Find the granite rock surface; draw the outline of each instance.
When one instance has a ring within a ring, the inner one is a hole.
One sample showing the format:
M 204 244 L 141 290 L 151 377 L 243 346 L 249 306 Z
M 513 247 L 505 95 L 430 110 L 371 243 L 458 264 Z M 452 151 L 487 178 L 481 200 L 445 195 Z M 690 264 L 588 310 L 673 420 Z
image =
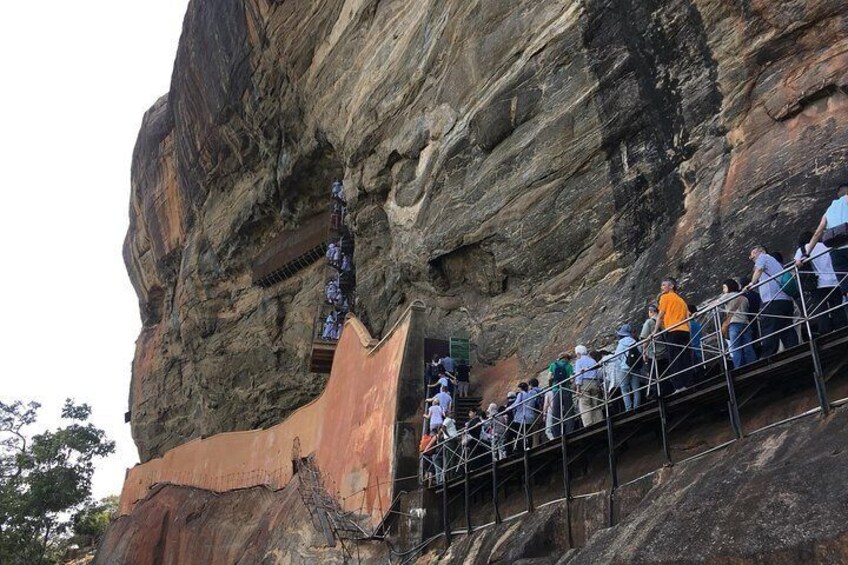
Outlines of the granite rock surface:
M 321 391 L 325 379 L 308 372 L 309 343 L 325 270 L 318 264 L 267 290 L 251 284 L 250 265 L 266 241 L 326 208 L 330 179 L 344 177 L 357 245 L 359 311 L 376 335 L 387 328 L 407 303 L 420 298 L 427 304 L 432 336 L 470 335 L 479 364 L 515 358 L 522 374 L 539 368 L 562 347 L 600 339 L 623 321 L 639 322 L 664 273 L 679 275 L 687 298 L 695 303 L 715 295 L 721 279 L 749 271 L 748 248 L 757 241 L 790 253 L 800 230 L 812 228 L 839 181 L 848 178 L 848 7 L 843 0 L 593 0 L 554 2 L 527 0 L 328 0 L 321 2 L 302 0 L 190 1 L 169 90 L 145 115 L 133 160 L 130 223 L 123 254 L 140 303 L 143 327 L 137 343 L 130 400 L 133 434 L 143 461 L 196 436 L 274 424 Z

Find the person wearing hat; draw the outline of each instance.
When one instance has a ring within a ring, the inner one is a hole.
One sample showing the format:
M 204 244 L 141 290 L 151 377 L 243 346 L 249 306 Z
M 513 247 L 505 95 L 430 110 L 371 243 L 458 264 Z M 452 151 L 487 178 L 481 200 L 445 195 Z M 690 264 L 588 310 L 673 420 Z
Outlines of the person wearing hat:
M 642 394 L 641 383 L 637 370 L 637 364 L 628 362 L 633 357 L 627 354 L 631 351 L 635 351 L 636 341 L 633 337 L 630 324 L 624 323 L 615 334 L 619 338 L 614 355 L 613 368 L 617 375 L 616 381 L 621 390 L 626 411 L 631 411 L 638 407 L 641 403 Z
M 652 379 L 664 376 L 668 367 L 667 351 L 663 340 L 652 340 L 647 344 L 642 346 L 643 371 L 646 376 L 645 379 L 650 383 Z M 650 338 L 654 333 L 656 326 L 656 320 L 658 313 L 658 307 L 654 304 L 650 304 L 647 309 L 647 318 L 643 324 L 639 338 L 643 340 Z M 671 384 L 666 380 L 660 383 L 663 394 L 669 394 L 672 390 Z M 647 397 L 656 392 L 653 388 L 649 388 L 647 392 Z
M 504 407 L 504 413 L 506 420 L 507 429 L 504 438 L 504 443 L 506 447 L 507 455 L 511 455 L 514 445 L 514 437 L 515 439 L 513 421 L 515 416 L 514 411 L 508 408 L 514 403 L 517 396 L 517 391 L 509 391 L 507 394 L 506 401 Z
M 586 347 L 579 344 L 575 349 L 576 359 L 574 367 L 575 373 L 575 386 L 579 403 L 580 416 L 585 428 L 603 420 L 600 409 L 602 392 L 599 381 L 600 377 L 596 361 L 590 356 Z

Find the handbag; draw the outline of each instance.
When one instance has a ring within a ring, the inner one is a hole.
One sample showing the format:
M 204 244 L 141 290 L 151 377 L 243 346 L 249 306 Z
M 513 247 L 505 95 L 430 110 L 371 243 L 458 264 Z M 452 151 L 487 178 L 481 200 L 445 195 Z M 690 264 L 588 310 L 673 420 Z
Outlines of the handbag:
M 831 248 L 840 247 L 848 243 L 848 223 L 843 223 L 827 229 L 823 233 L 822 241 L 825 245 Z

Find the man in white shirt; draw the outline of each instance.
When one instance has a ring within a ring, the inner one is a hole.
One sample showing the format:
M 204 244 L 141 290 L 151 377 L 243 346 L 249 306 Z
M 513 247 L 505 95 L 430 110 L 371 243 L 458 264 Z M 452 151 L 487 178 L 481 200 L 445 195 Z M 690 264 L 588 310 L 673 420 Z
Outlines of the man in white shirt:
M 817 276 L 816 289 L 803 288 L 813 296 L 812 304 L 806 304 L 808 314 L 814 317 L 817 330 L 820 335 L 839 329 L 848 324 L 839 285 L 838 278 L 835 273 L 831 258 L 830 249 L 819 241 L 812 249 L 808 243 L 813 237 L 813 233 L 808 231 L 801 234 L 799 241 L 799 246 L 794 257 L 804 280 L 803 272 L 813 270 Z M 801 264 L 805 256 L 813 258 L 809 263 Z

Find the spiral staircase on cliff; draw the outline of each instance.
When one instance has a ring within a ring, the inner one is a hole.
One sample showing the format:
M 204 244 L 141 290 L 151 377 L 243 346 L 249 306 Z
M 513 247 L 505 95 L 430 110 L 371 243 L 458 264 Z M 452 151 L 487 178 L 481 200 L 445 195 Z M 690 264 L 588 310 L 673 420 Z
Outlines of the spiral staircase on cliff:
M 322 299 L 317 309 L 313 324 L 310 358 L 310 371 L 314 373 L 329 374 L 331 370 L 337 343 L 337 339 L 327 339 L 324 335 L 323 329 L 324 321 L 330 313 L 335 311 L 337 316 L 344 316 L 347 312 L 340 312 L 337 307 L 325 301 L 322 293 Z M 344 201 L 333 196 L 333 211 L 326 219 L 329 227 L 323 249 L 328 249 L 330 243 L 334 242 L 338 244 L 342 254 L 346 254 L 353 259 L 353 237 L 346 225 L 347 216 Z M 352 269 L 348 272 L 343 272 L 339 265 L 334 265 L 328 262 L 327 268 L 329 272 L 324 282 L 325 286 L 332 279 L 336 279 L 348 304 L 348 311 L 352 311 L 355 304 L 355 273 Z

